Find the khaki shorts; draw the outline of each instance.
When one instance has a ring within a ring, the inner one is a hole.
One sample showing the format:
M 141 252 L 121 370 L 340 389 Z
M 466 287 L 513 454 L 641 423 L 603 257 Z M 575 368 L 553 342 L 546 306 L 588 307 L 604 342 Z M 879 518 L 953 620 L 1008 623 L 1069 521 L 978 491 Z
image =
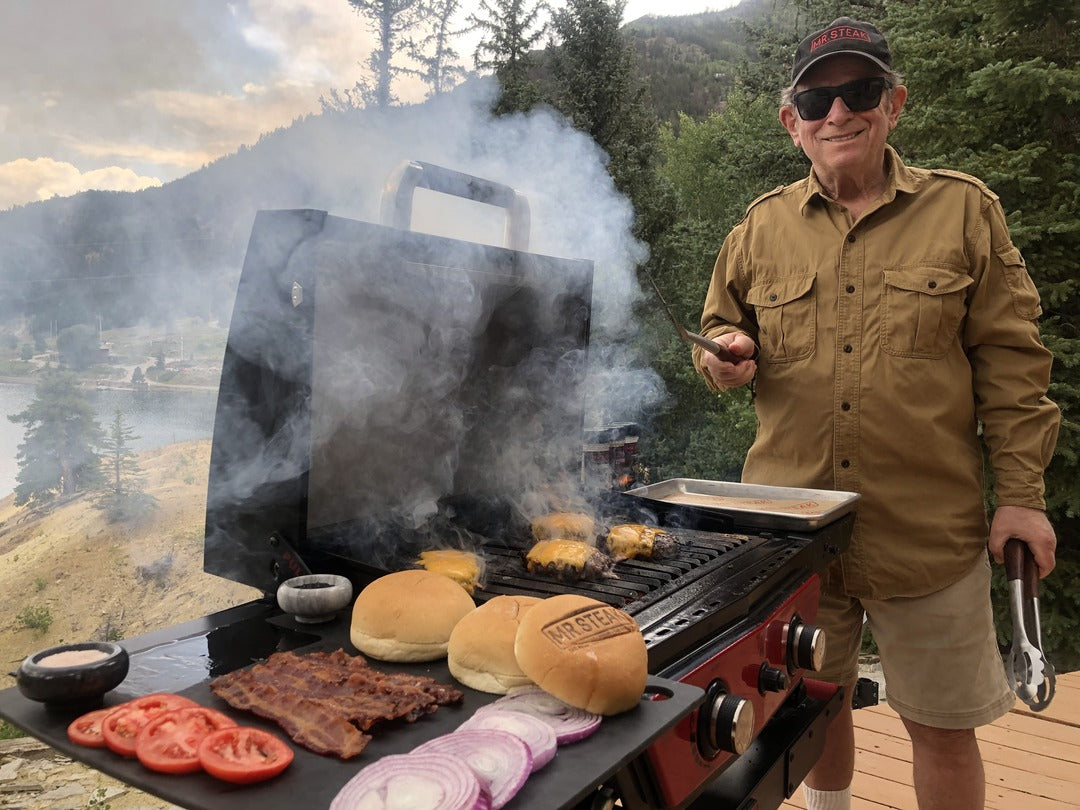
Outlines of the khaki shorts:
M 977 563 L 960 581 L 927 596 L 869 600 L 822 594 L 817 625 L 826 632 L 826 659 L 822 671 L 811 676 L 834 684 L 853 685 L 858 677 L 858 655 L 863 637 L 863 612 L 879 650 L 888 704 L 903 717 L 928 726 L 951 729 L 974 728 L 991 722 L 1011 710 L 1016 698 L 1009 685 L 997 644 L 990 599 L 990 568 L 988 559 L 982 554 Z

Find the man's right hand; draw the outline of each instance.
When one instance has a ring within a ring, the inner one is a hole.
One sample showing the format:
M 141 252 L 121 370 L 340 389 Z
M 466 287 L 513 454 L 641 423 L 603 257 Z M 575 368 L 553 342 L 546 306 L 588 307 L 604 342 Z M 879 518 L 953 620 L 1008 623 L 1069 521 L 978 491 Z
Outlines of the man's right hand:
M 735 363 L 723 361 L 709 352 L 703 352 L 702 364 L 715 385 L 722 388 L 733 388 L 744 385 L 752 379 L 756 373 L 757 363 L 752 358 L 756 355 L 757 347 L 749 336 L 740 332 L 717 336 L 713 340 L 743 359 Z

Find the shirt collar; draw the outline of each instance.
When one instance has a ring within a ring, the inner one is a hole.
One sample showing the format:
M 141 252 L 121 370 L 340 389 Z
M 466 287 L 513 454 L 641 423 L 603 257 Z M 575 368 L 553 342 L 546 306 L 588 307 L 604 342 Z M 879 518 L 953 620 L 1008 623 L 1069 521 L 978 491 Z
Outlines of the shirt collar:
M 911 193 L 917 191 L 921 181 L 903 162 L 891 145 L 885 144 L 884 162 L 887 178 L 887 183 L 884 195 L 885 203 L 893 202 L 898 192 Z M 826 201 L 830 199 L 811 167 L 800 203 L 800 212 L 804 214 L 807 206 L 816 199 Z

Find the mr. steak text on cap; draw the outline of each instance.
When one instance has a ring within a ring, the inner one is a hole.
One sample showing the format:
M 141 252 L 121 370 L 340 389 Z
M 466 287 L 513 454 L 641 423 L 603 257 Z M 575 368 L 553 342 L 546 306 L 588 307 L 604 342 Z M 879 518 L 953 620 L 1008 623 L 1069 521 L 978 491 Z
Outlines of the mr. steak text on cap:
M 842 17 L 833 21 L 828 27 L 807 37 L 801 42 L 796 51 L 792 74 L 792 83 L 797 83 L 807 69 L 825 57 L 836 54 L 845 53 L 863 56 L 885 70 L 891 70 L 891 53 L 888 45 L 880 31 L 873 24 Z

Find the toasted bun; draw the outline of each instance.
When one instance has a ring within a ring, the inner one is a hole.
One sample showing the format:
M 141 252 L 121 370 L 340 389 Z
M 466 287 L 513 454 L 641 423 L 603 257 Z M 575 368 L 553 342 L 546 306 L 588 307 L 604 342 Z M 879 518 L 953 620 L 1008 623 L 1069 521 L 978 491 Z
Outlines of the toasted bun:
M 646 645 L 636 622 L 625 612 L 594 599 L 572 594 L 551 596 L 533 607 L 521 618 L 515 640 L 515 656 L 522 671 L 544 690 L 568 704 L 594 713 L 608 715 L 629 710 L 638 704 L 644 691 L 648 675 Z
M 502 595 L 493 597 L 460 620 L 451 632 L 447 653 L 450 674 L 466 686 L 489 693 L 505 694 L 513 688 L 532 684 L 532 680 L 523 673 L 515 658 L 515 639 L 520 620 L 532 606 L 543 600 L 531 596 Z
M 445 657 L 450 633 L 459 620 L 475 608 L 473 601 L 459 584 L 445 575 L 417 569 L 401 571 L 385 575 L 373 581 L 360 592 L 353 606 L 350 639 L 359 651 L 371 657 L 386 661 L 428 661 Z
M 556 512 L 543 515 L 532 520 L 531 529 L 535 539 L 540 541 L 557 539 L 576 540 L 587 542 L 592 542 L 595 535 L 595 522 L 591 516 L 582 513 L 562 512 Z

